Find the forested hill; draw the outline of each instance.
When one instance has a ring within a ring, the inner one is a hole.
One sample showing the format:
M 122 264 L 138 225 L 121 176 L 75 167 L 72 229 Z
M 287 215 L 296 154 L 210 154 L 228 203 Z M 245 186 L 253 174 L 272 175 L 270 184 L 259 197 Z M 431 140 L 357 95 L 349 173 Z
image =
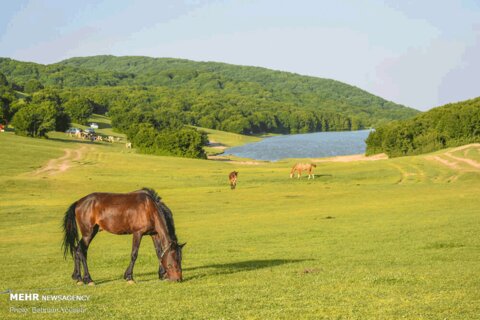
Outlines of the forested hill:
M 411 119 L 400 121 L 395 121 L 377 128 L 376 131 L 372 132 L 367 139 L 367 154 L 372 154 L 384 152 L 393 157 L 397 156 L 412 155 L 430 152 L 448 147 L 452 147 L 471 143 L 480 142 L 480 97 L 456 103 L 453 103 L 432 109 Z
M 392 120 L 405 119 L 414 116 L 418 111 L 385 100 L 360 89 L 334 80 L 324 79 L 254 67 L 241 66 L 211 62 L 196 62 L 188 60 L 165 58 L 97 56 L 91 57 L 73 58 L 55 64 L 47 65 L 16 61 L 8 58 L 0 58 L 0 71 L 10 79 L 22 86 L 37 80 L 45 87 L 69 88 L 74 87 L 102 87 L 103 92 L 110 87 L 128 87 L 128 91 L 139 90 L 150 91 L 154 97 L 160 94 L 169 95 L 173 104 L 181 103 L 185 112 L 194 111 L 187 115 L 189 124 L 242 133 L 268 132 L 291 133 L 336 130 L 353 130 L 378 125 Z M 154 105 L 156 99 L 150 98 Z

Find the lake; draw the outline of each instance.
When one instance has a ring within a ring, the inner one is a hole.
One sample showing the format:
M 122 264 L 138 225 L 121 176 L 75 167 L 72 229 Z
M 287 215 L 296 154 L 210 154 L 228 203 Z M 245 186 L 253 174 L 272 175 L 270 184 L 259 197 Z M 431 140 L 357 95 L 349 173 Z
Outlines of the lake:
M 371 130 L 360 130 L 358 131 L 328 132 L 323 132 L 303 134 L 285 135 L 266 138 L 261 141 L 227 149 L 224 153 L 226 155 L 233 155 L 244 158 L 249 158 L 259 160 L 275 161 L 286 158 L 314 158 L 338 156 L 342 155 L 361 154 L 365 153 L 366 147 L 365 140 L 368 136 Z

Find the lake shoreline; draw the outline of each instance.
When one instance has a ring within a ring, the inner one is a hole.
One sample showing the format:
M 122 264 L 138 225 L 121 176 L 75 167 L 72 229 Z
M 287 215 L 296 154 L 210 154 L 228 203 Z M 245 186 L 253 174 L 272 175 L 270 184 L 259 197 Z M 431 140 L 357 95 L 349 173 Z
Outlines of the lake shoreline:
M 279 135 L 270 137 L 266 137 L 258 141 L 228 148 L 223 148 L 221 153 L 212 154 L 209 158 L 214 156 L 218 159 L 228 159 L 232 157 L 244 159 L 249 159 L 253 161 L 265 161 L 274 162 L 291 158 L 301 159 L 310 158 L 328 158 L 341 156 L 365 154 L 366 146 L 365 140 L 368 136 L 371 130 L 358 130 L 356 131 L 339 131 L 321 132 L 301 134 Z
M 215 161 L 221 161 L 225 162 L 242 164 L 253 165 L 258 165 L 277 162 L 283 161 L 298 160 L 302 160 L 309 161 L 314 163 L 331 162 L 344 163 L 362 161 L 372 161 L 385 160 L 389 158 L 385 153 L 375 154 L 376 155 L 367 156 L 364 154 L 357 154 L 337 156 L 332 157 L 318 158 L 287 158 L 281 159 L 276 161 L 258 160 L 247 158 L 237 158 L 234 156 L 226 155 L 228 156 L 216 155 L 208 156 L 208 160 Z

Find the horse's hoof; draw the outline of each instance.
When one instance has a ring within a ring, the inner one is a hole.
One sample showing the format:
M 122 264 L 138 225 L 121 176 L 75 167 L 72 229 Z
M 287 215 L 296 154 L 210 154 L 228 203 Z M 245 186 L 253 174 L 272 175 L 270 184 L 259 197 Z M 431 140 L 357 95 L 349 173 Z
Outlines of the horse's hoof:
M 127 284 L 131 285 L 137 283 L 133 280 L 129 280 L 128 279 Z
M 84 284 L 83 281 L 78 281 L 75 283 L 79 286 Z
M 88 283 L 88 286 L 95 286 L 95 283 L 92 281 Z

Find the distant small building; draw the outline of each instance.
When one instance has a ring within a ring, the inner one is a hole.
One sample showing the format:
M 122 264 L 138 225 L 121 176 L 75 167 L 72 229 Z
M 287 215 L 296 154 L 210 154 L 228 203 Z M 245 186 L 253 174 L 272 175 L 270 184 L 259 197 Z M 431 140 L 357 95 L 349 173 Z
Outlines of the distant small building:
M 97 129 L 99 128 L 98 124 L 96 123 L 91 123 L 90 126 L 90 128 Z

